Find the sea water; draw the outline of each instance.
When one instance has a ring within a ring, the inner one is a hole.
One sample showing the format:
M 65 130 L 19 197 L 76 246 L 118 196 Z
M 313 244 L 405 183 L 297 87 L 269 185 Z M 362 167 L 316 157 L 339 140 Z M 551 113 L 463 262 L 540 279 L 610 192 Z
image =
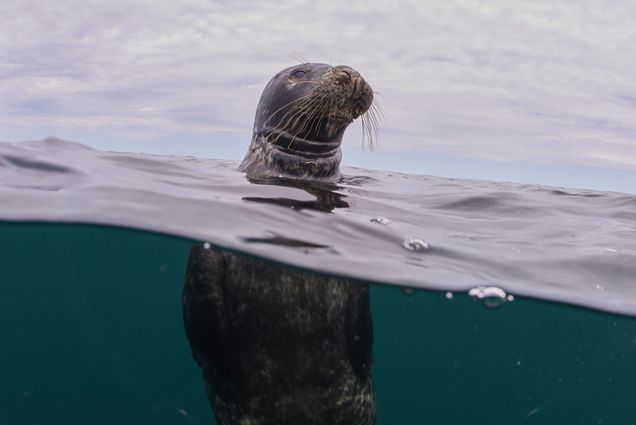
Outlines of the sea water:
M 233 162 L 188 158 L 100 152 L 69 142 L 52 140 L 0 146 L 0 424 L 214 423 L 199 372 L 190 354 L 181 319 L 180 295 L 189 248 L 193 240 L 290 266 L 370 282 L 375 336 L 374 367 L 379 424 L 631 424 L 636 423 L 633 389 L 636 378 L 636 254 L 636 195 L 491 182 L 458 180 L 344 168 L 345 179 L 335 187 L 288 182 L 248 182 Z

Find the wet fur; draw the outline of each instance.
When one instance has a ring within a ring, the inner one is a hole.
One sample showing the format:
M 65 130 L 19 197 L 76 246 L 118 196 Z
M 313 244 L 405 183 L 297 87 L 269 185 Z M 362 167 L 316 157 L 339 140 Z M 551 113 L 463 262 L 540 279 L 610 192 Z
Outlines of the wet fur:
M 192 248 L 183 297 L 184 319 L 194 358 L 202 369 L 209 397 L 219 424 L 284 425 L 369 425 L 375 422 L 375 401 L 371 377 L 372 347 L 372 323 L 367 285 L 288 269 L 255 259 L 203 248 L 198 244 Z

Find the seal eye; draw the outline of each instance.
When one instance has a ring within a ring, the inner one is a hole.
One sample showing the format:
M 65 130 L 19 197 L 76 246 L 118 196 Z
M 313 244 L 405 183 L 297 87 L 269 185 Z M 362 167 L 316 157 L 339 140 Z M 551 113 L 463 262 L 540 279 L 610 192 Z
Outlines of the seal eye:
M 305 71 L 301 70 L 297 70 L 292 73 L 292 77 L 298 79 L 305 77 L 307 74 Z

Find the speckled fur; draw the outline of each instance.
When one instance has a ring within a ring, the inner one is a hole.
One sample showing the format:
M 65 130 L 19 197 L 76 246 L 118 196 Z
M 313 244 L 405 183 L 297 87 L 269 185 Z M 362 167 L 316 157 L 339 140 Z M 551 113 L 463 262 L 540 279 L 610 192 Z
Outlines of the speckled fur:
M 210 401 L 220 425 L 370 425 L 375 423 L 375 401 L 371 373 L 372 351 L 372 323 L 367 286 L 339 279 L 291 270 L 251 258 L 204 248 L 198 244 L 192 248 L 183 295 L 184 319 L 194 358 L 202 369 Z

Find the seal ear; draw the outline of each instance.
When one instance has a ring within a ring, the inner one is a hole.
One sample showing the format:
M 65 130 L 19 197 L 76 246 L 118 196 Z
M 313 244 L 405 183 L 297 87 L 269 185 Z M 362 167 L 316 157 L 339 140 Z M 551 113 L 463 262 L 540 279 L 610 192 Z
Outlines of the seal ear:
M 214 344 L 223 346 L 227 335 L 227 323 L 223 284 L 226 278 L 226 263 L 222 254 L 218 251 L 204 248 L 201 244 L 195 244 L 191 249 L 182 296 L 183 317 L 186 333 L 191 346 L 193 357 L 199 366 L 205 370 L 208 367 L 215 367 L 222 363 L 221 354 L 224 350 Z

